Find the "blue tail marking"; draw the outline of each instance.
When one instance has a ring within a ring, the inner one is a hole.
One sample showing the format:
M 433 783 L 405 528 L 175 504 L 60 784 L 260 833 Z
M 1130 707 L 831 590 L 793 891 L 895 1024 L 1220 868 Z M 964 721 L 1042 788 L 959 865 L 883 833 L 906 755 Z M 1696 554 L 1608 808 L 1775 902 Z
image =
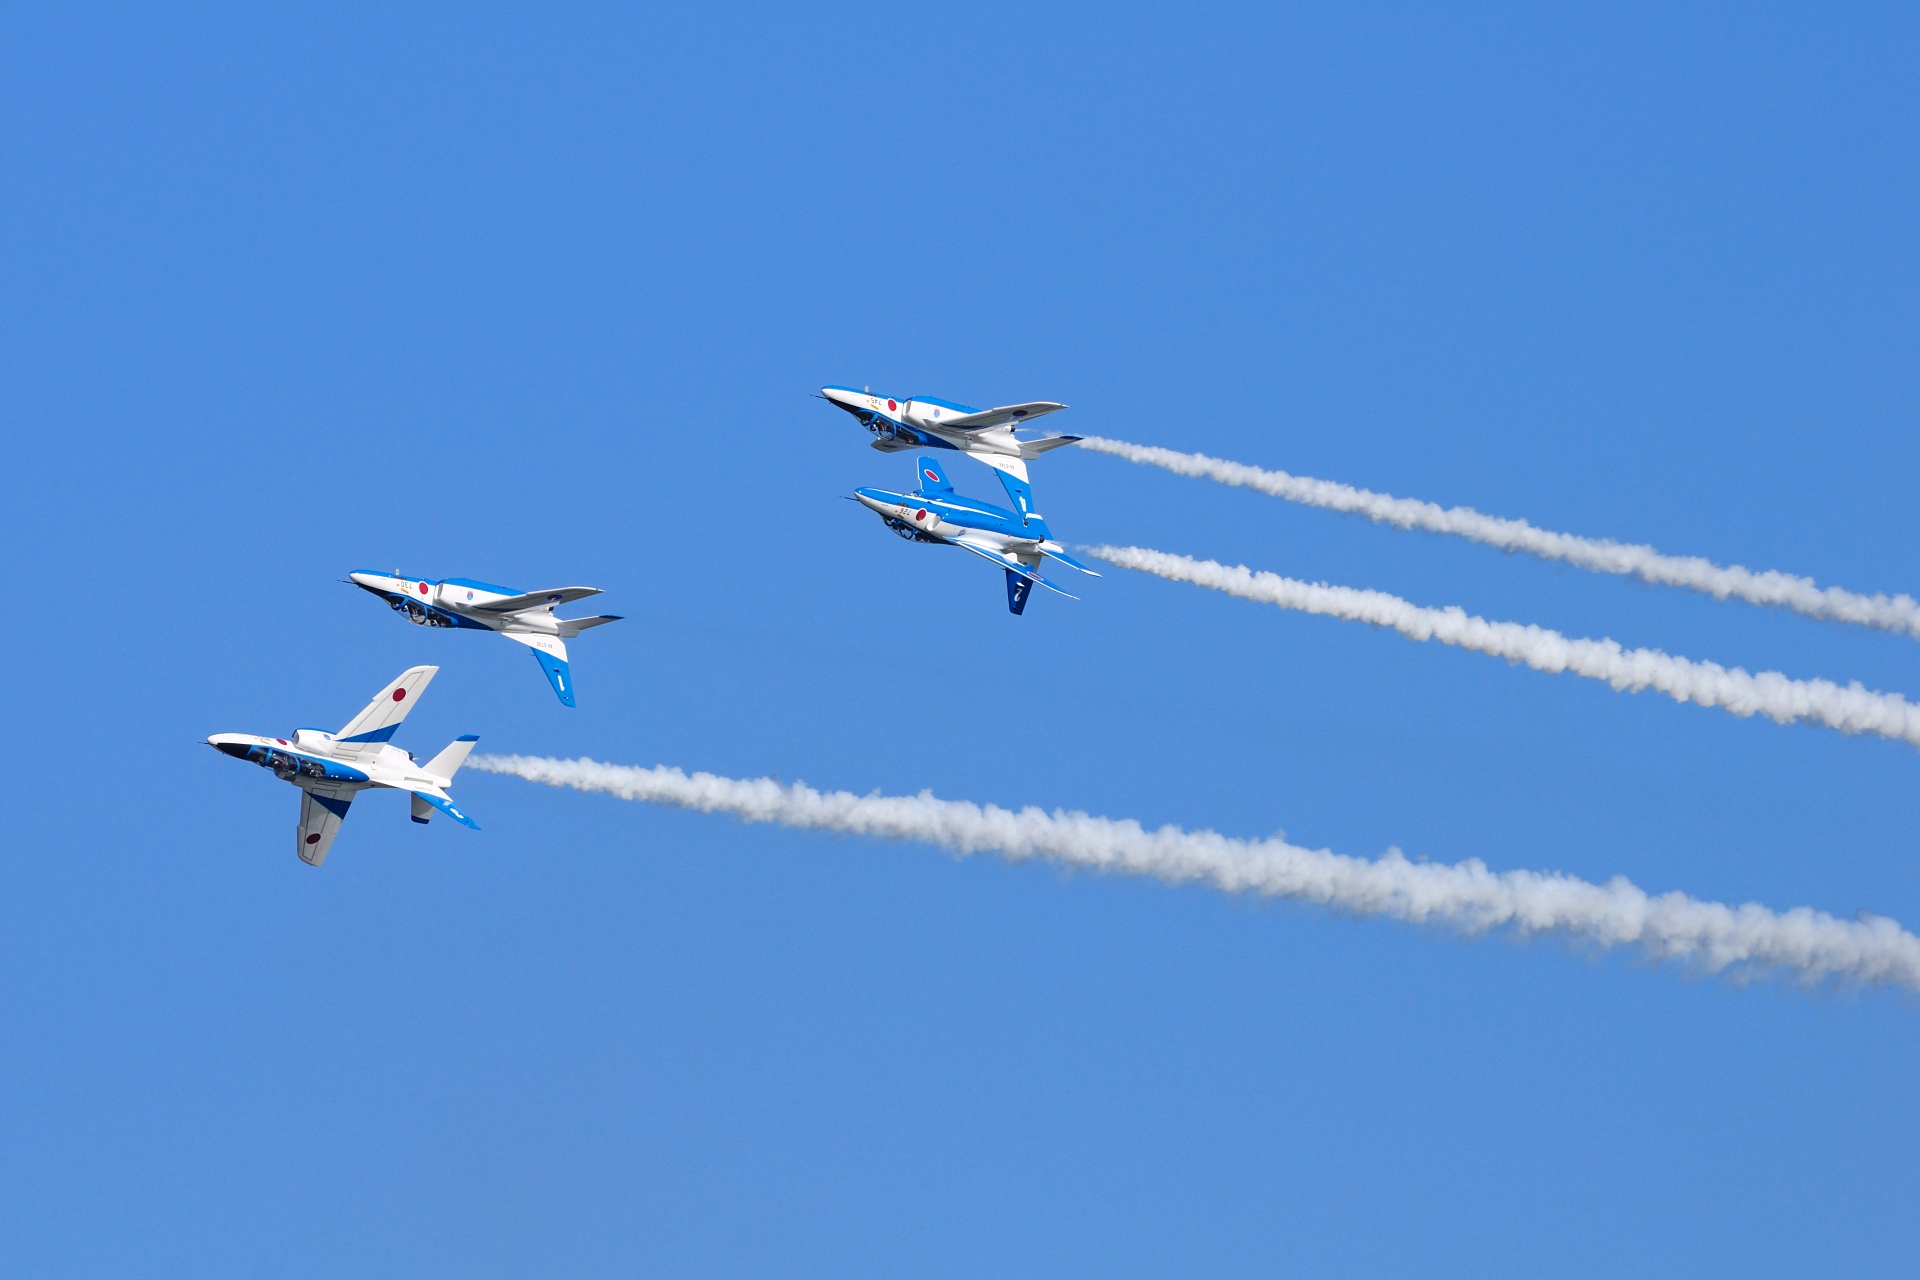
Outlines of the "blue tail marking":
M 1018 572 L 1008 569 L 1006 575 L 1009 611 L 1016 616 L 1022 614 L 1033 586 L 1033 580 Z
M 1050 536 L 1043 518 L 1034 511 L 1032 492 L 1029 483 L 1007 472 L 995 469 L 1012 503 L 1016 514 L 1020 517 L 1023 525 L 1035 536 L 1043 538 Z
M 920 455 L 917 459 L 918 470 L 918 492 L 928 496 L 954 494 L 954 489 L 939 462 L 930 457 Z
M 479 825 L 450 802 L 435 796 L 416 791 L 412 794 L 470 829 L 479 830 Z
M 568 662 L 545 653 L 537 649 L 531 649 L 532 654 L 543 670 L 560 701 L 567 707 L 576 706 Z

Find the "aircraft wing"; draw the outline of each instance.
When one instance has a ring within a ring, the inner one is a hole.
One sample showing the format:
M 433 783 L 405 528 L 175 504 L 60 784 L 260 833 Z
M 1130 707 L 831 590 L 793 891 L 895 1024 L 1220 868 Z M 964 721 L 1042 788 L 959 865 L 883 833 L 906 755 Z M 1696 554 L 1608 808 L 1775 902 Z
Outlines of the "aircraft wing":
M 366 707 L 335 735 L 336 753 L 348 758 L 358 753 L 358 744 L 375 744 L 388 742 L 438 670 L 438 666 L 416 666 L 404 672 L 381 691 Z
M 352 801 L 353 788 L 302 788 L 302 808 L 296 840 L 296 851 L 301 860 L 317 868 L 323 863 Z
M 948 538 L 950 543 L 989 560 L 998 566 L 1070 599 L 1078 599 L 1042 577 L 1032 568 L 1021 563 L 1016 559 L 971 542 Z
M 563 604 L 602 593 L 602 589 L 576 586 L 529 592 L 520 595 L 476 605 L 465 606 L 475 612 L 500 613 L 511 613 L 533 608 Z
M 1053 402 L 1031 402 L 999 407 L 965 415 L 942 419 L 934 425 L 941 430 L 956 430 L 969 432 L 1009 425 L 1018 425 L 1037 417 L 1067 408 L 1064 404 Z

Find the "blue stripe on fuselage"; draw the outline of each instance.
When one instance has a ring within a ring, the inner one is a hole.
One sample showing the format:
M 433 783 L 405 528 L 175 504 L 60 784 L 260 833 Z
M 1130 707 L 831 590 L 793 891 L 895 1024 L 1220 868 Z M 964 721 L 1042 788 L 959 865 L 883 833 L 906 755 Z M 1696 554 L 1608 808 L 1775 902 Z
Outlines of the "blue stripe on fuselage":
M 319 763 L 326 771 L 326 780 L 342 782 L 370 782 L 370 777 L 366 773 L 329 759 L 276 746 L 264 747 L 257 745 L 250 749 L 246 759 L 257 764 L 263 761 L 253 759 L 253 752 L 264 751 L 298 760 Z
M 870 488 L 859 491 L 880 500 L 911 506 L 920 506 L 937 515 L 944 521 L 966 528 L 999 533 L 1022 539 L 1037 539 L 1049 536 L 1043 524 L 1037 520 L 1023 526 L 1017 513 L 995 506 L 959 496 L 932 498 L 920 493 L 904 494 Z

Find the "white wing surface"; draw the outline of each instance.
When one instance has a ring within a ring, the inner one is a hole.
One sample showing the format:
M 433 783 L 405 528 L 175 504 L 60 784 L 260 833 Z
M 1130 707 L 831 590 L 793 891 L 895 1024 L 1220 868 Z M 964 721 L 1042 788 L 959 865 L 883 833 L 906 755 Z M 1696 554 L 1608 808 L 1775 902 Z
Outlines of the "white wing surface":
M 1022 424 L 1034 418 L 1067 408 L 1064 404 L 1053 402 L 1030 402 L 1022 404 L 1003 406 L 965 415 L 942 419 L 933 425 L 942 430 L 978 431 L 999 426 Z
M 368 706 L 335 735 L 336 748 L 345 747 L 347 755 L 354 752 L 353 744 L 387 742 L 412 708 L 418 697 L 438 671 L 438 666 L 416 666 L 404 672 L 375 696 Z
M 296 839 L 296 851 L 302 861 L 317 867 L 322 864 L 347 812 L 354 793 L 352 788 L 303 788 L 301 816 Z
M 1056 593 L 1074 600 L 1078 598 L 1056 586 L 1037 572 L 1038 554 L 1034 558 L 1034 566 L 1024 563 L 1012 555 L 960 538 L 946 539 L 950 544 L 971 552 Z
M 563 604 L 602 593 L 602 589 L 575 586 L 523 593 L 519 595 L 467 606 L 474 612 L 503 613 L 519 612 L 523 610 Z

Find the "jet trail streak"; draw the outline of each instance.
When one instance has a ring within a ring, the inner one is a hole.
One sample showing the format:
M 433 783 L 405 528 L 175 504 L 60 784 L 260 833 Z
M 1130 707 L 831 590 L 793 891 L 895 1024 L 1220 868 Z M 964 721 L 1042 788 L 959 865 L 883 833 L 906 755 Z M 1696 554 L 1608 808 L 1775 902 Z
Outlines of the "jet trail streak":
M 1799 680 L 1769 670 L 1757 674 L 1647 649 L 1626 650 L 1614 640 L 1572 638 L 1539 626 L 1493 621 L 1468 614 L 1458 607 L 1428 608 L 1383 592 L 1311 583 L 1206 560 L 1135 547 L 1094 546 L 1083 550 L 1109 563 L 1299 611 L 1390 627 L 1415 640 L 1433 640 L 1520 662 L 1545 672 L 1566 672 L 1606 681 L 1623 692 L 1655 689 L 1679 700 L 1723 709 L 1741 717 L 1761 714 L 1783 724 L 1805 719 L 1848 733 L 1868 732 L 1920 746 L 1920 707 L 1898 695 L 1869 690 L 1856 681 L 1844 687 L 1823 679 Z
M 660 766 L 649 769 L 570 759 L 486 755 L 469 758 L 468 767 L 557 786 L 804 829 L 919 841 L 965 855 L 991 851 L 1013 862 L 1040 859 L 1075 868 L 1156 877 L 1169 883 L 1202 882 L 1220 890 L 1305 901 L 1358 915 L 1440 925 L 1471 936 L 1502 928 L 1519 935 L 1559 935 L 1604 948 L 1635 944 L 1655 960 L 1677 960 L 1704 971 L 1744 977 L 1779 969 L 1808 984 L 1832 979 L 1920 990 L 1920 938 L 1883 916 L 1847 921 L 1804 907 L 1777 913 L 1752 902 L 1736 906 L 1692 899 L 1676 892 L 1653 897 L 1620 876 L 1599 885 L 1565 875 L 1520 870 L 1494 873 L 1476 858 L 1452 865 L 1411 862 L 1395 849 L 1376 861 L 1294 846 L 1280 839 L 1246 840 L 1168 826 L 1149 831 L 1136 822 L 1028 807 L 1018 810 L 936 798 L 930 791 L 907 797 L 828 792 L 768 778 L 736 779 Z
M 1189 453 L 1088 436 L 1079 446 L 1181 474 L 1248 488 L 1305 505 L 1362 515 L 1376 522 L 1458 536 L 1510 551 L 1520 551 L 1592 571 L 1635 576 L 1652 583 L 1688 588 L 1715 596 L 1786 608 L 1811 617 L 1872 627 L 1920 638 L 1920 601 L 1909 595 L 1863 595 L 1837 587 L 1822 588 L 1810 577 L 1718 565 L 1704 558 L 1665 555 L 1649 545 L 1621 543 L 1540 529 L 1523 520 L 1490 516 L 1466 507 L 1444 508 L 1429 502 L 1382 494 L 1338 483 Z

